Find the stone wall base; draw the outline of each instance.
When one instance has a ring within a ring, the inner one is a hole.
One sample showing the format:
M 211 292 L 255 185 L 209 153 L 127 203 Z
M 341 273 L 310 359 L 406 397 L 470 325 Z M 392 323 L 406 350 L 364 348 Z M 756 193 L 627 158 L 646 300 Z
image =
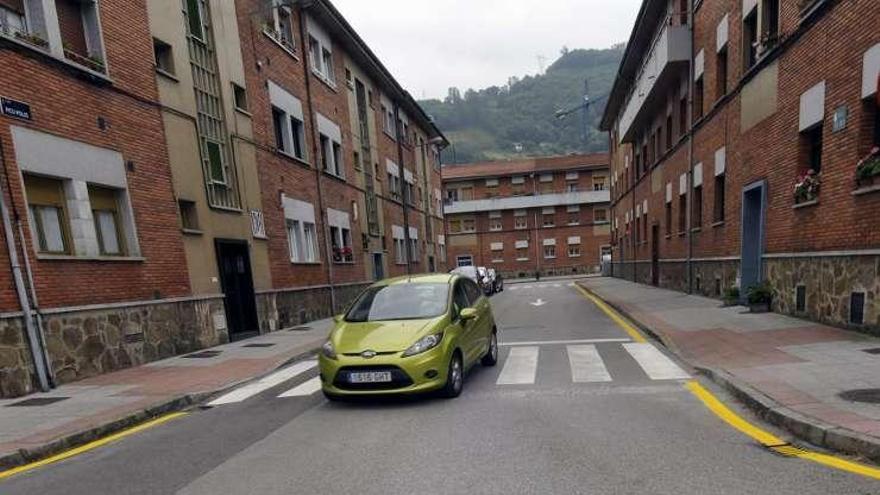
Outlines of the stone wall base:
M 580 266 L 558 267 L 541 268 L 540 273 L 541 277 L 570 276 L 586 275 L 599 273 L 599 267 L 590 265 L 578 265 Z M 536 274 L 536 269 L 526 270 L 501 270 L 497 269 L 505 279 L 533 278 Z
M 344 311 L 364 289 L 371 285 L 371 281 L 359 284 L 335 286 L 336 309 L 332 308 L 331 291 L 329 285 L 315 288 L 294 289 L 261 293 L 257 295 L 257 307 L 261 333 L 265 333 L 295 327 L 313 321 L 327 318 Z

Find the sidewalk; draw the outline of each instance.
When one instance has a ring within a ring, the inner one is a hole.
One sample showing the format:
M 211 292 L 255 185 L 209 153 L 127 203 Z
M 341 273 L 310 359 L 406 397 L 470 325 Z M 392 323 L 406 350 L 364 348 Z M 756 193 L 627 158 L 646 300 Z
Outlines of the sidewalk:
M 654 334 L 683 359 L 713 380 L 729 390 L 764 419 L 814 444 L 880 461 L 880 339 L 778 314 L 750 314 L 745 307 L 722 308 L 719 301 L 610 278 L 593 278 L 578 283 L 625 314 L 646 330 Z M 861 389 L 879 389 L 872 394 L 876 403 L 853 402 L 841 398 L 841 393 Z
M 290 361 L 316 351 L 325 340 L 332 326 L 332 320 L 324 319 L 299 328 L 309 329 L 281 331 L 99 376 L 62 386 L 47 393 L 33 394 L 22 398 L 0 400 L 0 470 L 22 464 L 71 448 L 159 415 L 191 406 L 218 392 L 272 371 Z

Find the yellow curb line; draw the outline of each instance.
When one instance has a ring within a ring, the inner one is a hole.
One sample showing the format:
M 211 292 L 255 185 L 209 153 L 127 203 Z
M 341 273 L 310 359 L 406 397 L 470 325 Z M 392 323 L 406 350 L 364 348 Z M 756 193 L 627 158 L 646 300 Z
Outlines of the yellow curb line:
M 592 302 L 600 309 L 620 327 L 637 343 L 646 343 L 647 341 L 643 335 L 632 325 L 627 321 L 616 311 L 600 299 L 594 296 L 580 286 L 575 283 L 575 287 L 582 295 L 584 297 Z
M 165 415 L 155 419 L 80 446 L 41 460 L 28 464 L 0 472 L 0 480 L 8 478 L 15 475 L 23 473 L 54 463 L 80 455 L 108 444 L 117 440 L 121 439 L 186 415 L 188 413 L 180 412 Z
M 771 434 L 749 423 L 727 407 L 710 392 L 696 381 L 690 381 L 686 385 L 690 392 L 700 399 L 704 405 L 718 417 L 733 427 L 759 443 L 765 447 L 787 456 L 810 461 L 829 467 L 871 478 L 880 480 L 880 469 L 830 455 L 791 446 L 786 442 Z

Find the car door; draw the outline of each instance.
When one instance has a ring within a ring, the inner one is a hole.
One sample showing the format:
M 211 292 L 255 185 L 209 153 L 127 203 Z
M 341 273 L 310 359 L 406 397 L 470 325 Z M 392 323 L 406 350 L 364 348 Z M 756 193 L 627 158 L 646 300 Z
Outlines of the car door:
M 469 279 L 464 282 L 470 305 L 469 307 L 476 309 L 477 313 L 477 317 L 472 321 L 468 323 L 467 333 L 470 344 L 469 351 L 469 362 L 473 362 L 479 359 L 487 347 L 489 332 L 491 329 L 491 322 L 488 316 L 487 306 L 489 303 L 479 286 L 474 282 Z M 489 325 L 489 331 L 487 331 L 487 325 Z
M 462 309 L 470 307 L 470 301 L 464 283 L 464 279 L 460 279 L 454 285 L 452 298 L 453 308 L 453 327 L 458 337 L 458 346 L 463 352 L 466 363 L 470 356 L 470 338 L 472 325 L 462 320 L 459 315 Z

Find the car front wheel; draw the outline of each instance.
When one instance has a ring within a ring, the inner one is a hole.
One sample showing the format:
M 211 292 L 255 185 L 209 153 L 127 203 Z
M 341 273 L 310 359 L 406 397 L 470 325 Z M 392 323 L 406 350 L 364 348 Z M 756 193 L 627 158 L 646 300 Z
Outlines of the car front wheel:
M 497 332 L 493 331 L 490 338 L 489 348 L 487 351 L 486 355 L 484 355 L 481 361 L 482 365 L 487 367 L 491 367 L 496 365 L 498 360 L 498 349 Z
M 442 391 L 442 395 L 447 398 L 453 398 L 458 397 L 461 393 L 463 388 L 464 372 L 463 362 L 460 354 L 457 351 L 451 358 L 447 374 L 447 381 Z

